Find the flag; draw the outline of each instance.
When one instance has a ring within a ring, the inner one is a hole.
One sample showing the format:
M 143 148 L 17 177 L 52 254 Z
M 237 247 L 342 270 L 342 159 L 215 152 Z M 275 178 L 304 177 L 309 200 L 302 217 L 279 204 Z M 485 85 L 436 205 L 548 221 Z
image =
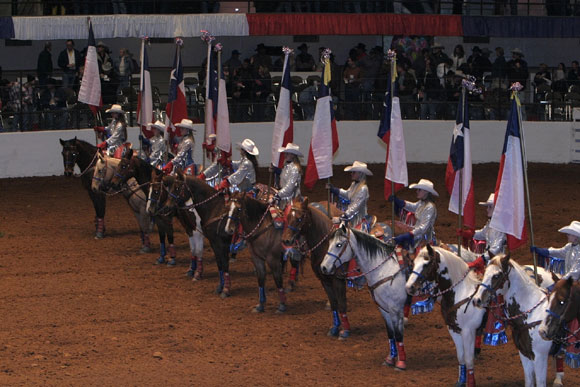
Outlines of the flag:
M 333 175 L 332 165 L 333 161 L 333 157 L 339 146 L 339 142 L 331 94 L 330 95 L 331 68 L 328 58 L 326 59 L 322 71 L 321 77 L 323 81 L 319 89 L 318 99 L 317 99 L 310 146 L 309 151 L 304 183 L 308 189 L 312 189 L 319 179 L 328 178 Z
M 221 71 L 219 83 L 216 118 L 216 145 L 218 149 L 231 155 L 231 145 L 230 126 L 227 99 L 226 83 L 223 71 Z M 220 61 L 221 59 L 221 54 L 217 54 Z M 220 68 L 221 70 L 221 63 Z
M 284 160 L 280 156 L 278 149 L 281 147 L 285 147 L 288 143 L 293 142 L 293 112 L 291 96 L 292 92 L 292 86 L 290 72 L 290 66 L 288 66 L 289 54 L 286 53 L 283 68 L 283 74 L 281 82 L 281 86 L 278 104 L 276 112 L 273 135 L 272 140 L 271 165 L 282 168 Z
M 182 60 L 181 53 L 181 48 L 178 42 L 176 46 L 176 51 L 173 66 L 170 75 L 170 79 L 168 97 L 168 101 L 166 107 L 166 122 L 168 129 L 166 132 L 166 138 L 171 127 L 174 131 L 174 134 L 179 137 L 181 136 L 180 128 L 175 128 L 174 124 L 181 122 L 182 119 L 187 119 L 187 108 L 185 95 L 185 91 Z
M 522 141 L 518 110 L 519 100 L 515 94 L 512 98 L 512 104 L 507 126 L 495 191 L 495 206 L 490 226 L 495 229 L 507 234 L 508 249 L 512 250 L 526 243 L 527 237 L 525 226 L 525 209 L 523 160 L 522 155 L 521 141 Z
M 466 227 L 475 229 L 475 207 L 474 192 L 472 176 L 472 168 L 468 104 L 466 95 L 462 95 L 458 104 L 456 118 L 456 122 L 453 131 L 449 157 L 446 171 L 445 182 L 448 193 L 450 194 L 449 211 L 458 214 L 460 213 L 459 209 L 461 206 L 461 213 L 463 217 L 463 223 Z M 462 202 L 460 207 L 459 203 L 459 177 L 461 173 L 462 179 Z
M 406 156 L 404 135 L 398 93 L 398 83 L 394 82 L 395 88 L 391 104 L 391 79 L 397 78 L 396 65 L 392 65 L 392 70 L 389 74 L 387 90 L 385 97 L 384 108 L 379 127 L 378 136 L 386 145 L 385 179 L 384 186 L 384 191 L 385 199 L 402 188 L 408 185 L 408 178 Z M 395 182 L 395 192 L 392 192 L 392 186 L 391 182 Z
M 153 121 L 153 106 L 151 86 L 150 73 L 146 48 L 145 39 L 142 42 L 141 55 L 140 86 L 138 98 L 137 115 L 137 122 L 140 126 L 142 131 L 148 139 L 153 136 L 153 132 L 147 128 L 147 124 L 152 123 Z
M 218 104 L 219 93 L 218 86 L 219 88 L 217 68 L 217 53 L 211 52 L 208 56 L 208 64 L 207 68 L 209 69 L 206 75 L 206 79 L 207 97 L 205 103 L 205 139 L 207 140 L 212 133 L 217 135 L 216 131 Z
M 101 91 L 101 87 L 98 64 L 95 39 L 92 27 L 92 22 L 89 20 L 88 44 L 83 75 L 78 96 L 78 102 L 87 103 L 95 116 L 97 112 L 102 105 Z

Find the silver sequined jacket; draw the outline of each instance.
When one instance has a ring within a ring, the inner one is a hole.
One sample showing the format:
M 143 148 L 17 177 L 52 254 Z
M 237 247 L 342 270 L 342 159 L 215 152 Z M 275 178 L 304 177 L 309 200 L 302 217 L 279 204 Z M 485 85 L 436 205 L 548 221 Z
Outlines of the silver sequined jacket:
M 105 129 L 105 133 L 107 137 L 106 141 L 108 154 L 108 155 L 112 157 L 118 147 L 123 145 L 126 141 L 125 134 L 126 134 L 125 127 L 126 125 L 114 119 L 113 119 L 109 125 Z
M 151 152 L 149 157 L 149 161 L 152 166 L 159 168 L 163 166 L 165 155 L 167 150 L 165 141 L 162 136 L 154 136 L 149 140 L 151 145 Z
M 561 279 L 566 279 L 571 277 L 577 282 L 580 278 L 580 245 L 576 244 L 568 243 L 564 247 L 560 248 L 548 248 L 550 256 L 557 257 L 555 258 L 565 259 L 565 267 L 566 273 Z
M 280 188 L 277 193 L 277 196 L 281 199 L 279 204 L 280 208 L 283 208 L 293 199 L 301 196 L 300 188 L 301 180 L 301 173 L 300 168 L 294 161 L 290 161 L 285 164 L 280 175 Z
M 353 181 L 348 190 L 340 189 L 339 194 L 341 197 L 349 199 L 350 203 L 344 213 L 344 217 L 348 219 L 350 224 L 354 226 L 358 225 L 364 218 L 367 214 L 367 202 L 369 198 L 369 191 L 365 181 L 357 182 Z
M 484 254 L 485 259 L 489 262 L 490 254 L 494 256 L 504 252 L 507 239 L 506 234 L 491 227 L 490 226 L 490 220 L 489 220 L 482 229 L 475 231 L 473 239 L 478 240 L 486 240 L 486 251 Z
M 256 181 L 256 174 L 254 166 L 250 160 L 244 156 L 243 156 L 241 160 L 232 162 L 232 166 L 235 172 L 228 176 L 227 179 L 231 186 L 236 187 L 241 191 L 246 192 L 252 189 Z
M 404 208 L 409 211 L 414 213 L 416 221 L 412 231 L 415 242 L 415 246 L 419 244 L 421 240 L 432 241 L 435 237 L 434 224 L 437 217 L 437 211 L 434 202 L 421 200 L 413 203 L 405 201 L 405 204 Z
M 185 136 L 181 141 L 178 147 L 177 154 L 173 159 L 173 163 L 174 167 L 178 167 L 184 169 L 189 165 L 193 164 L 193 155 L 194 143 L 193 139 L 189 136 Z

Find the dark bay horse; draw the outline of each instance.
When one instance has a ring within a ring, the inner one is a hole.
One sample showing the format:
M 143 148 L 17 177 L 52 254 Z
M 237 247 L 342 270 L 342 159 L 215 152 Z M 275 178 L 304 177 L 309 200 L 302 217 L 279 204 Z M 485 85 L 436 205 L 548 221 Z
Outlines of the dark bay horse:
M 69 177 L 74 174 L 74 166 L 77 165 L 81 172 L 80 176 L 82 185 L 87 191 L 92 202 L 95 212 L 95 238 L 100 239 L 104 237 L 105 227 L 104 220 L 106 205 L 106 197 L 104 193 L 100 192 L 92 192 L 91 187 L 94 165 L 96 157 L 97 148 L 85 141 L 79 140 L 75 137 L 74 139 L 66 140 L 59 140 L 63 148 L 62 152 L 65 176 Z
M 259 304 L 254 308 L 254 312 L 263 312 L 265 307 L 266 299 L 265 287 L 266 263 L 272 272 L 280 300 L 278 312 L 286 312 L 286 294 L 283 285 L 283 261 L 282 230 L 274 228 L 268 204 L 250 197 L 246 193 L 238 192 L 230 196 L 230 203 L 225 230 L 231 238 L 238 227 L 238 221 L 242 227 L 245 238 L 249 246 L 253 263 L 256 270 L 259 288 Z
M 331 219 L 321 211 L 309 204 L 307 197 L 302 200 L 296 198 L 292 203 L 291 209 L 286 216 L 287 226 L 282 235 L 282 241 L 287 246 L 293 245 L 299 235 L 303 235 L 310 250 L 311 268 L 321 283 L 327 295 L 333 315 L 333 324 L 328 333 L 329 336 L 338 336 L 342 339 L 346 339 L 350 332 L 350 326 L 347 315 L 346 281 L 344 276 L 322 274 L 320 265 L 328 249 L 328 240 L 334 228 Z M 332 216 L 338 216 L 341 212 L 332 205 L 331 210 Z
M 576 318 L 580 323 L 580 283 L 576 282 L 571 278 L 563 279 L 558 281 L 549 297 L 549 302 L 546 316 L 540 325 L 539 332 L 540 336 L 545 340 L 554 340 L 561 332 L 562 324 L 570 322 Z
M 176 211 L 176 215 L 183 224 L 181 215 L 198 213 L 199 219 L 199 224 L 205 236 L 209 241 L 214 253 L 219 274 L 219 284 L 215 292 L 223 298 L 230 297 L 231 281 L 229 270 L 229 249 L 231 241 L 231 236 L 224 232 L 222 223 L 226 216 L 226 209 L 222 193 L 207 185 L 205 181 L 192 176 L 186 176 L 183 172 L 178 170 L 175 176 L 167 176 L 163 178 L 164 183 L 169 187 L 167 199 L 162 210 Z M 193 226 L 189 220 L 186 231 Z

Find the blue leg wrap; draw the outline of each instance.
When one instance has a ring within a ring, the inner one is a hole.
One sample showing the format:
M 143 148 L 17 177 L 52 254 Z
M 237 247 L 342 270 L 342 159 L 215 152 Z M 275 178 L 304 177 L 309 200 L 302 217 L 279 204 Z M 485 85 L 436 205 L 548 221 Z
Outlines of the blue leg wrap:
M 266 301 L 266 297 L 265 288 L 263 287 L 259 287 L 259 300 L 260 304 L 264 304 Z
M 395 358 L 398 356 L 398 352 L 397 348 L 396 341 L 395 339 L 389 339 L 390 347 L 390 354 L 391 358 Z
M 220 289 L 223 289 L 224 283 L 224 273 L 223 271 L 219 271 L 219 283 Z
M 166 246 L 164 242 L 160 243 L 160 255 L 161 257 L 165 257 L 166 255 Z
M 467 378 L 466 365 L 459 364 L 459 375 L 458 382 L 463 384 L 467 383 Z
M 333 319 L 333 327 L 337 327 L 337 329 L 340 325 L 340 320 L 339 316 L 338 311 L 334 310 L 332 311 Z

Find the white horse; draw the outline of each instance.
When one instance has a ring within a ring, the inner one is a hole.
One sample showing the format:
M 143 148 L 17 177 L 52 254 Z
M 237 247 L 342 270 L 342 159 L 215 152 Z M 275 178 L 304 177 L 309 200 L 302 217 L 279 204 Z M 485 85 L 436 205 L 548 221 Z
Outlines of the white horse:
M 524 370 L 525 382 L 525 387 L 538 386 L 546 386 L 548 358 L 552 343 L 541 338 L 539 332 L 539 325 L 546 315 L 548 307 L 548 297 L 545 290 L 538 286 L 522 266 L 511 260 L 509 254 L 495 256 L 487 266 L 481 285 L 473 299 L 474 306 L 485 308 L 496 295 L 503 295 L 505 300 L 506 320 L 511 324 L 514 344 L 518 350 Z M 552 275 L 540 273 L 542 286 L 548 286 L 553 283 Z M 562 385 L 563 372 L 558 372 L 553 385 Z
M 366 278 L 371 294 L 385 321 L 390 344 L 390 355 L 386 357 L 385 364 L 400 370 L 406 370 L 406 356 L 403 341 L 404 326 L 403 319 L 403 310 L 407 295 L 405 289 L 405 274 L 393 252 L 395 246 L 388 245 L 366 233 L 348 228 L 343 225 L 335 231 L 331 238 L 328 251 L 321 264 L 321 272 L 327 275 L 333 274 L 336 270 L 352 259 L 356 259 Z
M 427 245 L 420 252 L 414 261 L 414 266 L 406 284 L 407 293 L 413 295 L 423 288 L 426 281 L 435 285 L 435 292 L 432 297 L 441 301 L 441 312 L 450 334 L 455 344 L 459 366 L 459 376 L 456 386 L 475 386 L 474 365 L 474 351 L 476 331 L 481 325 L 486 310 L 471 306 L 471 298 L 475 293 L 479 282 L 464 260 L 451 251 L 438 247 Z

